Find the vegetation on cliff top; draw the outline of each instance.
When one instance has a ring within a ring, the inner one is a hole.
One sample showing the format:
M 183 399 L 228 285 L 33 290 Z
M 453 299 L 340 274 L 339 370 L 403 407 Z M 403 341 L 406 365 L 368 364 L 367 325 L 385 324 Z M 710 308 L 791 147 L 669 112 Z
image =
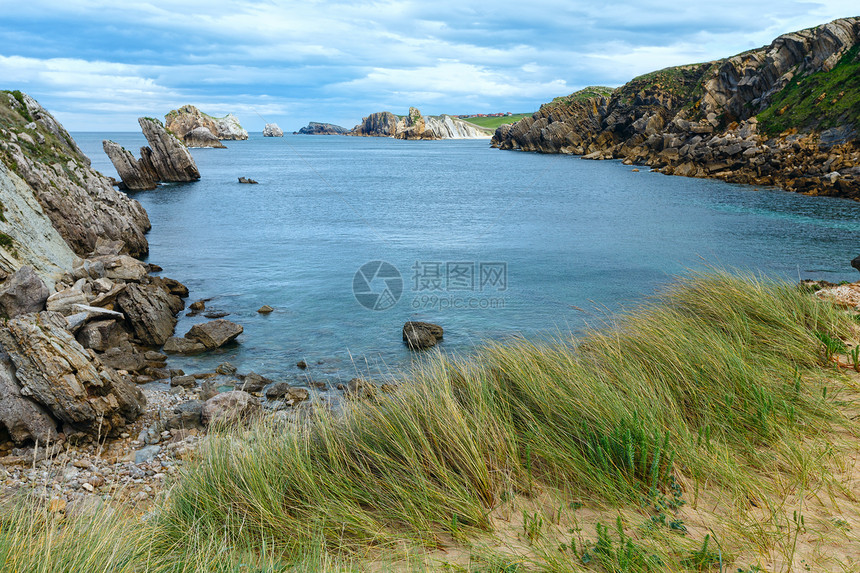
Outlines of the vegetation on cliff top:
M 860 131 L 860 43 L 846 52 L 835 67 L 829 72 L 821 71 L 805 76 L 795 75 L 784 89 L 774 96 L 769 107 L 758 115 L 762 127 L 767 133 L 775 135 L 791 128 L 802 130 L 816 129 L 821 130 L 848 124 Z
M 487 129 L 495 129 L 502 125 L 514 123 L 526 117 L 531 117 L 532 113 L 527 113 L 523 114 L 514 114 L 510 116 L 486 117 L 480 117 L 458 118 L 462 121 Z
M 604 86 L 589 86 L 568 95 L 554 98 L 548 105 L 567 103 L 581 101 L 585 101 L 594 97 L 610 97 L 615 90 L 616 89 Z
M 777 554 L 782 563 L 799 562 L 798 536 L 851 544 L 831 523 L 852 511 L 835 473 L 846 445 L 836 432 L 857 440 L 850 417 L 856 411 L 856 387 L 833 369 L 833 354 L 854 331 L 849 315 L 791 285 L 718 273 L 684 279 L 653 301 L 580 340 L 537 345 L 525 342 L 489 346 L 469 361 L 439 359 L 417 372 L 393 394 L 354 403 L 339 417 L 323 410 L 286 428 L 270 423 L 213 434 L 200 459 L 187 467 L 158 510 L 143 521 L 117 513 L 66 519 L 30 508 L 0 512 L 0 560 L 9 570 L 69 570 L 72 565 L 92 571 L 240 571 L 331 570 L 590 571 L 678 571 L 732 565 L 756 571 L 761 559 Z M 820 521 L 802 520 L 812 500 L 832 511 Z M 813 568 L 816 553 L 801 554 Z

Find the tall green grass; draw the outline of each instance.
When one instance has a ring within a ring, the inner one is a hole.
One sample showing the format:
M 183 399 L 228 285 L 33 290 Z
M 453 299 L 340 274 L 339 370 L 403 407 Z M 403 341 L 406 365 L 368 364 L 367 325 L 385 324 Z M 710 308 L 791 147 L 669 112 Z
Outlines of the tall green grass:
M 835 337 L 851 332 L 851 319 L 844 313 L 789 284 L 717 272 L 684 278 L 654 299 L 579 339 L 547 344 L 524 342 L 489 345 L 468 360 L 438 358 L 413 374 L 396 393 L 374 401 L 356 403 L 341 415 L 320 410 L 296 427 L 262 423 L 245 432 L 224 432 L 211 436 L 201 461 L 186 471 L 171 493 L 158 519 L 162 550 L 170 551 L 178 541 L 208 544 L 214 538 L 228 546 L 265 547 L 294 558 L 322 548 L 348 555 L 410 539 L 430 546 L 492 528 L 491 512 L 501 501 L 549 487 L 610 504 L 623 504 L 676 487 L 676 478 L 719 485 L 739 496 L 758 497 L 768 485 L 771 471 L 800 472 L 794 451 L 804 438 L 826 430 L 835 412 L 823 389 L 822 365 L 826 366 L 816 332 Z

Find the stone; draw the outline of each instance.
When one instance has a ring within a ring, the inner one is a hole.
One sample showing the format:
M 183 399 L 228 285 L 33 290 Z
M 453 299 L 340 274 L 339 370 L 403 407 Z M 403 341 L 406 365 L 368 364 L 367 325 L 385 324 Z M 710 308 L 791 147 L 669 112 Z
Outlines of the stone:
M 165 424 L 166 428 L 171 430 L 178 429 L 186 429 L 202 427 L 202 414 L 204 402 L 201 400 L 192 400 L 179 404 L 173 411 L 173 415 L 169 418 Z
M 149 445 L 135 452 L 134 457 L 134 464 L 140 464 L 152 461 L 161 451 L 161 446 L 155 445 Z
M 118 347 L 127 342 L 129 337 L 127 333 L 116 320 L 98 320 L 85 325 L 76 333 L 76 338 L 83 347 L 103 352 L 113 347 Z M 120 367 L 119 369 L 129 370 L 129 369 Z M 139 367 L 131 369 L 134 370 L 139 369 Z M 123 362 L 124 365 L 129 363 Z
M 195 162 L 187 147 L 174 135 L 166 130 L 161 122 L 152 118 L 139 118 L 138 121 L 150 147 L 141 147 L 141 161 L 149 162 L 161 182 L 192 182 L 200 179 L 200 174 Z
M 438 341 L 443 338 L 443 331 L 442 327 L 431 323 L 411 321 L 405 323 L 402 332 L 402 338 L 409 348 L 413 350 L 417 350 L 429 348 L 436 345 Z
M 259 309 L 257 311 L 258 313 L 263 314 L 269 314 L 273 312 L 274 310 L 275 309 L 268 305 L 264 305 Z
M 119 346 L 108 348 L 104 353 L 100 355 L 100 359 L 103 364 L 115 370 L 122 370 L 128 372 L 136 372 L 146 368 L 146 362 L 142 354 L 137 351 L 131 344 L 125 342 Z
M 306 361 L 302 360 L 298 362 L 296 366 L 300 369 L 304 370 L 308 368 L 308 365 Z
M 340 126 L 328 123 L 310 122 L 308 126 L 300 128 L 297 134 L 310 135 L 346 135 L 350 132 L 348 129 Z
M 49 411 L 54 418 L 67 425 L 73 430 L 101 436 L 118 434 L 120 429 L 139 416 L 145 403 L 142 393 L 88 352 L 64 327 L 64 319 L 54 313 L 42 312 L 12 319 L 0 331 L 0 343 L 9 355 L 16 369 L 15 376 L 21 388 L 21 394 L 30 398 Z
M 236 339 L 244 330 L 242 326 L 223 319 L 219 319 L 208 322 L 194 325 L 184 337 L 196 341 L 204 345 L 208 349 L 218 348 Z
M 174 337 L 170 337 L 164 344 L 162 349 L 165 353 L 178 354 L 195 354 L 206 350 L 206 347 L 200 343 L 186 338 Z
M 239 177 L 237 181 L 241 184 L 257 184 L 259 183 L 255 180 L 249 178 L 243 177 Z
M 154 190 L 158 184 L 158 176 L 150 164 L 142 162 L 135 158 L 133 154 L 116 142 L 109 140 L 103 140 L 103 149 L 108 156 L 121 179 L 123 188 L 130 191 Z
M 274 382 L 275 381 L 252 372 L 244 377 L 243 381 L 236 384 L 234 389 L 244 391 L 253 394 L 258 394 L 262 392 L 265 386 Z
M 114 281 L 128 281 L 139 282 L 147 276 L 147 270 L 145 265 L 136 259 L 127 255 L 103 255 L 96 259 L 104 265 L 104 270 L 105 277 Z
M 175 317 L 173 307 L 179 300 L 155 285 L 143 285 L 131 283 L 117 298 L 117 304 L 125 314 L 135 336 L 144 344 L 152 346 L 162 346 L 172 335 L 177 321 Z
M 275 123 L 267 123 L 263 130 L 263 137 L 283 137 L 284 134 L 282 129 Z
M 185 387 L 189 388 L 197 386 L 197 380 L 192 376 L 176 376 L 171 378 L 170 385 L 176 387 Z
M 217 366 L 215 370 L 216 373 L 221 375 L 230 376 L 236 374 L 237 368 L 229 362 L 225 362 Z
M 860 272 L 860 255 L 859 255 L 853 259 L 850 264 L 854 268 Z
M 211 311 L 204 313 L 203 317 L 210 319 L 217 319 L 225 317 L 230 315 L 230 313 L 223 311 Z
M 196 312 L 200 312 L 204 310 L 205 310 L 205 301 L 201 300 L 193 302 L 188 306 L 189 310 Z
M 309 396 L 308 390 L 303 388 L 296 388 L 291 386 L 285 382 L 277 382 L 267 389 L 265 394 L 267 399 L 272 400 L 280 400 L 284 402 L 291 402 L 295 403 L 307 400 Z
M 74 314 L 76 311 L 74 307 L 80 304 L 87 305 L 88 300 L 85 294 L 81 291 L 74 288 L 67 288 L 55 293 L 48 297 L 46 304 L 47 311 L 57 312 L 63 314 L 64 316 Z
M 0 349 L 0 425 L 4 426 L 13 442 L 21 444 L 28 440 L 37 440 L 41 443 L 55 442 L 58 436 L 57 427 L 58 423 L 44 407 L 29 397 L 22 395 L 20 386 L 15 376 L 15 370 L 10 358 L 5 352 Z
M 214 424 L 232 424 L 247 421 L 261 414 L 262 408 L 258 400 L 247 392 L 234 390 L 222 393 L 207 400 L 204 404 L 202 410 L 202 421 L 205 426 L 210 426 Z
M 0 293 L 0 315 L 6 318 L 13 318 L 19 315 L 41 311 L 45 309 L 45 305 L 50 293 L 48 288 L 31 266 L 25 265 L 16 271 L 7 281 Z
M 190 148 L 226 148 L 216 136 L 206 127 L 201 126 L 193 129 L 184 135 L 182 139 L 186 146 Z

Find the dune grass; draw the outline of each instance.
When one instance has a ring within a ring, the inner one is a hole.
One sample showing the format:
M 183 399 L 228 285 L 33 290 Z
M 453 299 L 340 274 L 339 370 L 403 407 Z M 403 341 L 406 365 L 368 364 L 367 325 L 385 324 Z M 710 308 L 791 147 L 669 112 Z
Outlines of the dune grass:
M 121 519 L 113 524 L 135 551 L 94 535 L 93 552 L 109 555 L 121 565 L 92 570 L 145 570 L 188 571 L 255 562 L 251 570 L 268 571 L 294 563 L 298 570 L 348 570 L 367 557 L 417 545 L 432 550 L 491 534 L 500 524 L 493 514 L 512 500 L 534 500 L 551 491 L 561 500 L 580 500 L 610 508 L 677 506 L 715 487 L 732 500 L 772 500 L 787 483 L 809 485 L 818 482 L 824 466 L 805 447 L 844 422 L 837 409 L 839 379 L 821 339 L 853 336 L 855 323 L 848 314 L 790 284 L 717 272 L 689 276 L 639 307 L 579 339 L 537 344 L 526 341 L 489 345 L 468 360 L 437 357 L 411 375 L 396 392 L 353 404 L 338 415 L 319 409 L 297 424 L 261 422 L 248 429 L 213 432 L 197 462 L 187 467 L 142 532 Z M 595 543 L 563 551 L 554 548 L 531 555 L 540 565 L 488 564 L 463 570 L 638 571 L 696 569 L 714 564 L 714 541 L 704 536 L 673 537 L 646 551 L 625 535 L 620 521 L 597 530 Z M 9 562 L 12 544 L 25 545 L 35 535 L 34 548 L 57 542 L 45 529 L 34 530 L 19 525 L 3 527 L 0 554 Z M 523 537 L 532 542 L 542 530 L 544 515 L 523 513 Z M 736 545 L 747 541 L 739 533 Z

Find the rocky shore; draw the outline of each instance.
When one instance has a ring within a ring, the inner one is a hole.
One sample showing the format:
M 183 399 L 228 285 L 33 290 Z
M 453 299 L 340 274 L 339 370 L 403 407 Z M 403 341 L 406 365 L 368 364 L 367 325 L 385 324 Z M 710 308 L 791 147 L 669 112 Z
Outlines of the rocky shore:
M 491 141 L 494 148 L 581 155 L 586 159 L 620 159 L 629 164 L 646 165 L 665 174 L 719 178 L 730 182 L 778 186 L 791 191 L 860 199 L 860 143 L 857 138 L 860 116 L 857 99 L 860 94 L 860 18 L 845 18 L 814 28 L 781 36 L 768 46 L 719 61 L 664 69 L 635 79 L 606 96 L 594 97 L 591 89 L 545 104 L 533 116 L 497 129 Z

